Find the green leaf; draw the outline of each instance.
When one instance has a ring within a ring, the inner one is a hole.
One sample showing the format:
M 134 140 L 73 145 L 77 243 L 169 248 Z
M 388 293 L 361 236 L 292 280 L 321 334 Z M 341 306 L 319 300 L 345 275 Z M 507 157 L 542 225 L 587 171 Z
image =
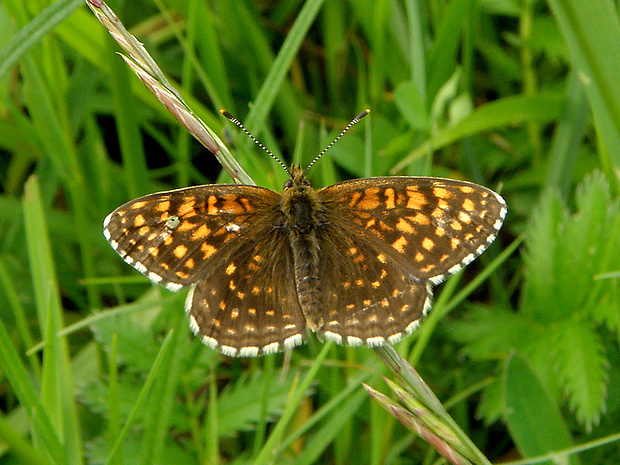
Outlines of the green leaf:
M 620 89 L 617 78 L 620 73 L 620 26 L 617 13 L 612 2 L 604 1 L 586 2 L 579 0 L 550 0 L 549 5 L 564 36 L 575 67 L 580 75 L 606 149 L 606 154 L 616 167 L 620 166 Z
M 555 308 L 554 281 L 556 275 L 555 268 L 556 251 L 559 239 L 558 234 L 559 225 L 568 216 L 556 192 L 548 192 L 543 197 L 539 205 L 533 214 L 528 230 L 526 240 L 526 250 L 524 254 L 525 272 L 525 289 L 521 308 L 523 312 L 538 321 L 551 321 L 555 319 L 550 312 Z
M 513 439 L 519 450 L 524 457 L 532 457 L 568 448 L 573 444 L 569 430 L 562 417 L 555 401 L 543 387 L 540 381 L 525 360 L 519 356 L 514 356 L 507 361 L 504 377 L 506 423 Z M 569 463 L 574 464 L 578 463 L 575 457 L 571 457 Z M 543 463 L 551 465 L 551 461 Z
M 577 420 L 586 425 L 586 429 L 590 431 L 593 425 L 598 424 L 602 412 L 605 406 L 608 361 L 605 356 L 602 342 L 600 337 L 591 324 L 577 320 L 570 320 L 561 324 L 557 331 L 557 343 L 554 354 L 562 384 L 569 395 L 568 404 L 576 412 Z
M 516 96 L 504 98 L 479 107 L 467 117 L 452 126 L 440 130 L 430 139 L 421 144 L 410 154 L 393 167 L 392 172 L 398 172 L 410 163 L 428 153 L 431 148 L 435 150 L 446 146 L 468 136 L 514 124 L 525 122 L 544 122 L 552 120 L 560 114 L 563 106 L 563 100 L 562 96 L 544 94 L 529 96 Z
M 257 371 L 248 376 L 244 376 L 228 386 L 218 397 L 218 423 L 220 436 L 232 436 L 237 431 L 252 431 L 262 416 L 261 407 L 261 402 L 263 395 L 263 373 Z M 269 383 L 270 388 L 266 414 L 269 419 L 274 420 L 281 415 L 294 381 L 294 375 L 290 373 L 283 379 L 281 373 L 275 372 Z
M 617 270 L 617 262 L 614 258 L 620 256 L 620 241 L 617 233 L 620 222 L 619 201 L 612 201 L 607 182 L 600 173 L 595 173 L 578 189 L 576 201 L 577 213 L 571 216 L 555 191 L 545 193 L 538 208 L 534 212 L 527 234 L 525 260 L 526 265 L 525 286 L 522 310 L 536 321 L 551 323 L 584 311 L 594 313 L 598 301 L 609 299 L 608 294 L 618 291 L 618 285 L 612 280 L 598 282 L 594 279 L 598 274 Z
M 9 44 L 0 51 L 0 82 L 4 77 L 29 50 L 34 45 L 41 41 L 43 37 L 61 23 L 77 9 L 82 5 L 82 0 L 60 0 L 53 3 L 48 7 L 42 11 L 28 24 L 15 34 Z
M 499 308 L 491 308 L 480 305 L 475 305 L 468 311 L 465 320 L 450 322 L 447 328 L 453 338 L 458 341 L 465 344 L 463 351 L 466 355 L 476 359 L 486 360 L 493 359 L 504 359 L 509 353 L 517 348 L 521 351 L 527 345 L 527 341 L 536 337 L 536 327 L 522 315 Z
M 412 81 L 403 81 L 396 89 L 394 93 L 394 101 L 401 113 L 413 128 L 423 131 L 428 131 L 430 127 L 429 119 L 426 108 L 419 92 Z

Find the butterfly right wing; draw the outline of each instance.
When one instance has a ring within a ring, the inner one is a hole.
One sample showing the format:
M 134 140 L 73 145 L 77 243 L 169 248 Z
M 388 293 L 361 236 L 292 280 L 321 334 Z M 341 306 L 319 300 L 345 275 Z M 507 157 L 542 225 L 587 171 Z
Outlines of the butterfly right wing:
M 323 331 L 326 337 L 340 343 L 352 345 L 366 344 L 372 346 L 395 342 L 413 330 L 430 307 L 431 284 L 436 284 L 449 275 L 457 272 L 483 252 L 496 236 L 506 213 L 506 205 L 501 197 L 489 189 L 466 182 L 437 178 L 385 177 L 346 181 L 319 190 L 325 217 L 320 231 L 321 269 L 319 284 L 322 293 Z
M 411 275 L 406 265 L 362 231 L 341 218 L 333 218 L 319 238 L 321 249 L 321 264 L 319 277 L 322 317 L 322 327 L 320 331 L 325 337 L 338 343 L 353 346 L 361 345 L 380 346 L 388 343 L 393 344 L 417 328 L 422 318 L 430 308 L 430 284 Z

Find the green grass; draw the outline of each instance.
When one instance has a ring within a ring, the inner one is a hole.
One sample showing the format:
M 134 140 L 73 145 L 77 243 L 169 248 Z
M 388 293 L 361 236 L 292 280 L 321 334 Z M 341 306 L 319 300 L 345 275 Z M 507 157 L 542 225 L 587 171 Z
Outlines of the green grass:
M 418 331 L 395 347 L 414 366 L 443 404 L 426 395 L 412 371 L 390 372 L 390 354 L 322 344 L 315 339 L 289 353 L 241 361 L 221 356 L 191 335 L 183 309 L 184 291 L 176 295 L 150 283 L 117 256 L 102 236 L 102 219 L 118 205 L 145 193 L 210 182 L 228 182 L 231 178 L 150 93 L 116 52 L 120 50 L 90 10 L 79 1 L 3 0 L 0 9 L 0 464 L 198 463 L 359 464 L 436 463 L 441 458 L 428 441 L 458 461 L 482 451 L 490 462 L 522 459 L 517 463 L 620 463 L 620 282 L 620 26 L 612 2 L 568 0 L 547 2 L 319 0 L 281 2 L 169 0 L 165 2 L 109 2 L 122 21 L 147 49 L 194 113 L 214 132 L 203 136 L 215 148 L 219 136 L 233 151 L 220 159 L 244 181 L 279 190 L 287 174 L 218 113 L 221 107 L 231 112 L 283 160 L 306 165 L 364 107 L 373 111 L 312 168 L 311 178 L 315 188 L 353 177 L 401 174 L 444 176 L 474 181 L 500 191 L 510 205 L 507 220 L 495 244 L 463 272 L 435 290 L 434 309 Z

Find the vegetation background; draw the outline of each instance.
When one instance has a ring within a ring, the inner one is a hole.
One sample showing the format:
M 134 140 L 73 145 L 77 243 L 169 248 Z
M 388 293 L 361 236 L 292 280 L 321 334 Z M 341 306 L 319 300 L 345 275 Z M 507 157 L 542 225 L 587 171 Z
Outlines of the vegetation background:
M 238 134 L 217 112 L 224 107 L 288 163 L 294 158 L 306 165 L 352 117 L 368 106 L 373 112 L 330 151 L 311 173 L 317 188 L 342 179 L 392 173 L 441 176 L 471 180 L 500 191 L 510 205 L 506 223 L 494 245 L 478 260 L 436 290 L 434 310 L 419 330 L 396 347 L 416 367 L 464 431 L 492 462 L 535 463 L 531 458 L 562 450 L 544 463 L 620 464 L 620 281 L 620 27 L 617 2 L 602 0 L 450 0 L 296 0 L 284 2 L 262 0 L 110 0 L 109 4 L 150 53 L 200 117 L 235 149 L 235 156 L 259 185 L 279 190 L 286 176 L 282 169 Z M 289 354 L 239 360 L 221 356 L 191 336 L 183 310 L 184 291 L 176 295 L 151 284 L 116 256 L 101 234 L 103 217 L 125 201 L 158 190 L 226 180 L 213 156 L 196 143 L 140 83 L 117 54 L 118 47 L 81 0 L 2 0 L 0 10 L 0 463 L 61 464 L 138 463 L 421 464 L 442 463 L 436 452 L 372 400 L 361 385 L 362 381 L 387 394 L 386 370 L 370 348 L 324 347 L 315 340 Z M 297 404 L 292 394 L 310 372 L 312 382 Z

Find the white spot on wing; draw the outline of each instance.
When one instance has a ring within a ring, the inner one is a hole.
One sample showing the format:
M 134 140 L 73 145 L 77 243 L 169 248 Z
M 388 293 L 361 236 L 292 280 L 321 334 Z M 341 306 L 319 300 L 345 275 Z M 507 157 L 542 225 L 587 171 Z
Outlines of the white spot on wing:
M 409 334 L 416 330 L 419 326 L 420 324 L 420 320 L 415 320 L 417 321 L 414 321 L 408 325 L 404 332 L 405 334 Z
M 426 315 L 430 310 L 432 306 L 431 298 L 429 294 L 425 300 L 423 310 L 423 315 Z
M 110 221 L 113 214 L 113 212 L 106 216 L 106 218 L 104 220 L 103 225 L 104 229 L 107 229 L 107 227 Z
M 184 286 L 180 284 L 176 283 L 166 283 L 164 284 L 166 288 L 174 292 L 176 292 L 183 288 Z
M 157 283 L 157 284 L 161 282 L 163 278 L 159 275 L 153 272 L 149 272 L 147 275 L 147 276 L 152 282 Z
M 197 335 L 199 332 L 199 327 L 195 318 L 193 315 L 189 315 L 189 324 L 190 328 L 195 335 Z
M 346 343 L 350 346 L 358 346 L 362 345 L 363 342 L 361 338 L 354 336 L 348 336 L 346 339 Z
M 459 272 L 463 267 L 464 266 L 460 264 L 456 264 L 458 265 L 455 265 L 448 270 L 448 274 L 455 274 Z
M 238 356 L 243 357 L 254 357 L 258 356 L 259 352 L 259 348 L 257 347 L 244 347 L 239 350 Z
M 225 355 L 230 357 L 234 357 L 237 356 L 238 351 L 235 347 L 228 346 L 223 345 L 219 347 L 219 350 Z
M 378 337 L 374 337 L 366 339 L 366 344 L 370 347 L 379 347 L 384 345 L 385 343 L 385 339 L 380 336 L 376 336 Z
M 269 354 L 277 352 L 279 349 L 279 343 L 275 342 L 274 342 L 262 347 L 262 352 L 265 354 Z
M 203 336 L 202 339 L 203 344 L 213 349 L 217 349 L 218 345 L 217 341 L 215 339 L 208 336 Z
M 434 285 L 436 285 L 444 281 L 445 277 L 445 275 L 439 275 L 437 276 L 436 276 L 429 278 L 429 281 Z M 448 272 L 451 273 L 450 269 Z M 455 268 L 454 266 L 453 268 Z
M 147 268 L 140 262 L 136 261 L 133 266 L 134 266 L 134 268 L 143 274 L 146 274 L 147 272 Z
M 301 334 L 296 334 L 292 336 L 291 336 L 284 340 L 283 344 L 286 349 L 289 349 L 299 345 L 303 342 L 303 338 Z
M 343 343 L 342 336 L 339 334 L 335 333 L 331 331 L 326 331 L 325 330 L 324 335 L 327 340 L 329 340 L 333 341 L 338 344 L 342 344 Z
M 196 286 L 192 286 L 186 298 L 185 303 L 185 312 L 191 317 L 190 313 L 192 304 L 193 297 Z

